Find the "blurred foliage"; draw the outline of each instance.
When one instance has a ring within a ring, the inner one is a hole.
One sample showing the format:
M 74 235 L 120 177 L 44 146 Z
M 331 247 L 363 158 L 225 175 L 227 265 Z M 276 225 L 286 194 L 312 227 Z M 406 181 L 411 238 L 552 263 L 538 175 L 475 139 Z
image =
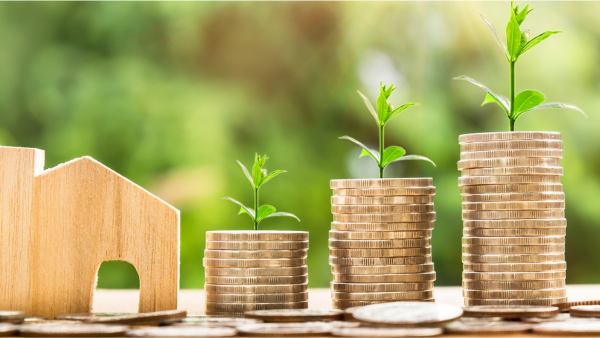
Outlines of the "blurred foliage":
M 398 86 L 391 99 L 397 102 L 421 102 L 419 106 L 405 112 L 387 129 L 386 142 L 403 145 L 408 153 L 425 155 L 436 162 L 437 168 L 417 160 L 395 163 L 386 170 L 386 177 L 432 176 L 437 187 L 436 208 L 438 219 L 433 235 L 433 256 L 438 275 L 436 285 L 459 285 L 461 277 L 461 208 L 456 163 L 459 159 L 458 134 L 508 130 L 508 124 L 495 106 L 480 107 L 482 96 L 467 85 L 450 79 L 463 73 L 485 82 L 493 90 L 508 90 L 507 65 L 478 12 L 500 27 L 510 11 L 507 2 L 258 2 L 0 2 L 0 144 L 46 149 L 47 168 L 83 155 L 90 155 L 181 209 L 181 288 L 202 288 L 204 280 L 202 261 L 206 230 L 252 228 L 245 216 L 236 216 L 237 207 L 221 198 L 229 195 L 247 204 L 253 199 L 236 159 L 248 164 L 255 152 L 270 154 L 269 169 L 284 168 L 290 171 L 262 191 L 261 201 L 298 215 L 302 222 L 291 219 L 270 219 L 261 224 L 262 229 L 310 230 L 310 287 L 327 287 L 330 280 L 327 241 L 331 218 L 329 179 L 377 177 L 377 167 L 368 158 L 357 159 L 361 149 L 337 137 L 348 134 L 376 148 L 377 136 L 357 88 L 374 101 L 380 80 Z M 548 100 L 574 102 L 591 116 L 586 120 L 569 110 L 543 111 L 528 114 L 519 121 L 518 130 L 562 131 L 565 143 L 564 160 L 568 220 L 567 253 L 569 283 L 600 283 L 600 273 L 595 264 L 600 258 L 595 242 L 600 235 L 600 210 L 595 203 L 600 199 L 599 121 L 600 31 L 597 21 L 600 3 L 578 2 L 536 2 L 528 22 L 533 32 L 549 26 L 566 32 L 532 50 L 519 61 L 517 90 L 536 88 L 546 93 Z M 127 287 L 138 285 L 133 269 L 104 263 L 99 287 Z

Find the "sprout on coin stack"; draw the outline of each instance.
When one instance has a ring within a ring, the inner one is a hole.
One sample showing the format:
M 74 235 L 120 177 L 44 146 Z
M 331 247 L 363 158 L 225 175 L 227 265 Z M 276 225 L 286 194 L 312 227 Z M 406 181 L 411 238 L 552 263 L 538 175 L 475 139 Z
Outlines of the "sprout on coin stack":
M 249 208 L 229 197 L 224 197 L 241 206 L 240 213 L 250 215 L 254 225 L 254 230 L 244 231 L 207 231 L 205 257 L 203 261 L 205 270 L 206 314 L 215 315 L 241 315 L 244 311 L 274 309 L 297 309 L 308 308 L 308 294 L 307 290 L 308 276 L 306 261 L 308 246 L 308 231 L 266 231 L 258 230 L 259 223 L 264 219 L 280 216 L 298 218 L 292 214 L 276 211 L 274 207 L 269 205 L 259 205 L 259 189 L 267 182 L 284 171 L 278 170 L 269 174 L 262 168 L 268 157 L 255 155 L 255 162 L 251 173 L 238 161 L 252 186 L 254 194 L 254 208 Z
M 464 268 L 463 279 L 463 293 L 466 305 L 550 305 L 566 301 L 565 277 L 566 273 L 565 250 L 566 221 L 564 217 L 565 197 L 560 179 L 564 171 L 560 164 L 563 146 L 560 132 L 513 132 L 516 119 L 524 113 L 542 108 L 570 108 L 583 112 L 573 105 L 562 103 L 542 103 L 546 98 L 538 91 L 526 90 L 515 96 L 515 64 L 521 55 L 543 40 L 558 32 L 549 30 L 529 40 L 529 30 L 520 28 L 530 10 L 528 5 L 521 10 L 511 4 L 511 16 L 506 30 L 507 42 L 502 41 L 494 26 L 484 18 L 496 40 L 502 48 L 510 66 L 510 98 L 494 93 L 478 82 L 464 76 L 457 79 L 467 80 L 484 89 L 487 93 L 483 104 L 494 102 L 500 105 L 506 112 L 510 122 L 510 132 L 471 134 L 461 135 L 459 139 L 461 154 L 458 169 L 462 172 L 459 183 L 461 193 L 464 227 L 462 246 Z
M 395 87 L 381 85 L 376 110 L 367 98 L 359 92 L 377 123 L 379 130 L 379 151 L 372 150 L 353 138 L 346 136 L 340 138 L 350 140 L 363 148 L 361 156 L 371 156 L 379 167 L 379 179 L 365 179 L 331 180 L 334 195 L 331 200 L 333 217 L 329 243 L 330 259 L 334 280 L 331 284 L 333 307 L 340 309 L 377 303 L 404 301 L 433 301 L 433 282 L 436 278 L 431 257 L 431 232 L 434 226 L 435 216 L 433 201 L 435 190 L 431 178 L 383 178 L 384 167 L 394 162 L 405 160 L 424 160 L 434 163 L 426 157 L 406 154 L 404 149 L 396 146 L 384 147 L 384 126 L 402 111 L 415 104 L 408 103 L 396 108 L 387 101 Z

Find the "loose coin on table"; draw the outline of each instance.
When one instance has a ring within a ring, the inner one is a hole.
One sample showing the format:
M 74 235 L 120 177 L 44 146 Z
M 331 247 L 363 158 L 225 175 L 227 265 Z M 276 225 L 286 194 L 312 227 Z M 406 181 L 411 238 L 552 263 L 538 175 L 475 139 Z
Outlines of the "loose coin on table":
M 457 319 L 463 314 L 463 310 L 459 307 L 447 304 L 416 302 L 395 302 L 391 303 L 378 304 L 366 306 L 353 312 L 353 317 L 358 320 L 372 323 L 400 325 L 423 324 L 432 324 L 448 322 Z
M 331 335 L 339 337 L 427 337 L 440 335 L 444 331 L 440 328 L 382 328 L 362 327 L 357 328 L 352 328 L 334 329 L 331 331 Z
M 55 319 L 60 320 L 69 320 L 90 323 L 117 324 L 136 325 L 143 325 L 154 324 L 169 320 L 182 319 L 187 316 L 187 312 L 184 310 L 170 310 L 168 311 L 164 311 L 144 313 L 84 313 L 64 314 L 55 316 Z
M 236 327 L 240 325 L 249 324 L 254 324 L 261 323 L 261 320 L 246 318 L 235 317 L 221 316 L 215 316 L 194 315 L 178 320 L 172 320 L 166 321 L 161 323 L 161 325 L 172 326 L 197 326 L 220 327 Z
M 579 305 L 575 306 L 571 306 L 569 311 L 571 316 L 574 317 L 583 317 L 600 318 L 600 305 Z
M 12 336 L 16 335 L 19 331 L 20 326 L 18 325 L 13 324 L 9 323 L 0 323 L 0 336 L 4 337 L 7 336 Z
M 569 302 L 555 304 L 554 306 L 556 306 L 563 312 L 568 312 L 569 310 L 572 306 L 587 305 L 600 305 L 600 300 L 591 300 L 587 301 Z
M 268 322 L 302 322 L 325 321 L 331 321 L 342 320 L 344 312 L 340 310 L 328 310 L 306 309 L 284 309 L 282 310 L 262 310 L 245 312 L 244 315 L 247 318 L 259 319 Z
M 541 317 L 543 318 L 557 316 L 560 312 L 559 307 L 549 306 L 468 306 L 463 308 L 465 318 L 466 317 L 500 317 L 510 319 L 528 317 Z
M 301 336 L 305 337 L 310 336 L 319 336 L 328 335 L 334 327 L 331 324 L 319 322 L 304 322 L 302 323 L 270 323 L 258 324 L 244 325 L 237 327 L 239 333 L 244 336 L 267 337 L 296 337 Z
M 94 324 L 85 324 L 73 322 L 72 324 L 66 324 L 62 321 L 56 322 L 49 321 L 44 323 L 38 323 L 23 325 L 19 328 L 20 334 L 18 335 L 28 337 L 120 337 L 124 336 L 129 327 L 120 325 Z
M 491 321 L 487 322 L 483 321 L 464 321 L 460 320 L 451 323 L 445 326 L 445 330 L 447 333 L 458 334 L 476 335 L 497 334 L 510 334 L 525 333 L 530 331 L 533 325 L 524 323 L 504 321 Z
M 235 336 L 237 332 L 236 329 L 229 327 L 148 327 L 144 328 L 138 328 L 127 331 L 126 336 L 131 337 L 228 337 Z
M 568 321 L 556 322 L 551 322 L 541 323 L 533 327 L 533 332 L 538 334 L 551 335 L 559 335 L 563 336 L 572 335 L 583 335 L 596 336 L 600 334 L 600 321 L 596 320 L 566 320 Z
M 0 311 L 0 323 L 19 323 L 23 322 L 26 317 L 25 313 L 20 311 Z

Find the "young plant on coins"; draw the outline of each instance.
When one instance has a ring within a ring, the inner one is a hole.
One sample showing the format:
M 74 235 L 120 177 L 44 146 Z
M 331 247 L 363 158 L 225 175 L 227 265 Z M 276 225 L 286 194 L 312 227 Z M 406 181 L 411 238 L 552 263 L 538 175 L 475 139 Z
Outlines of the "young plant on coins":
M 287 171 L 281 170 L 276 170 L 267 175 L 267 170 L 262 168 L 268 157 L 265 155 L 262 157 L 255 153 L 255 160 L 251 174 L 241 162 L 237 161 L 252 186 L 254 194 L 254 208 L 248 208 L 240 202 L 230 197 L 224 197 L 223 199 L 229 200 L 239 205 L 241 208 L 238 214 L 247 213 L 251 218 L 254 225 L 254 230 L 258 230 L 258 224 L 263 220 L 267 218 L 284 216 L 288 217 L 292 217 L 300 221 L 298 217 L 290 213 L 284 212 L 276 212 L 275 206 L 267 205 L 259 206 L 259 190 L 263 185 L 278 175 Z
M 379 151 L 372 150 L 354 138 L 347 136 L 340 137 L 340 139 L 346 139 L 351 141 L 363 148 L 361 155 L 358 157 L 367 156 L 371 156 L 376 162 L 379 168 L 379 178 L 383 178 L 383 171 L 386 166 L 394 162 L 404 160 L 424 160 L 436 165 L 433 161 L 423 156 L 413 155 L 405 155 L 406 151 L 401 147 L 396 146 L 384 147 L 384 128 L 389 121 L 411 106 L 418 105 L 417 103 L 406 103 L 394 109 L 394 104 L 387 101 L 391 94 L 396 88 L 392 84 L 389 88 L 380 82 L 380 93 L 377 102 L 377 109 L 375 109 L 367 98 L 359 91 L 358 92 L 363 99 L 368 109 L 373 116 L 379 128 Z
M 554 102 L 543 103 L 546 98 L 541 92 L 534 90 L 524 90 L 515 96 L 515 72 L 516 64 L 520 56 L 531 49 L 538 44 L 552 35 L 562 33 L 562 31 L 546 31 L 530 39 L 530 30 L 521 27 L 526 17 L 533 9 L 527 5 L 519 12 L 519 6 L 514 7 L 511 1 L 511 13 L 509 21 L 506 28 L 506 42 L 502 40 L 498 32 L 491 22 L 481 15 L 483 19 L 488 26 L 494 38 L 502 50 L 510 66 L 510 94 L 508 98 L 500 94 L 495 93 L 479 82 L 466 76 L 460 76 L 455 79 L 468 81 L 481 88 L 487 92 L 482 105 L 489 103 L 495 102 L 504 110 L 508 117 L 510 125 L 510 131 L 515 131 L 515 121 L 524 113 L 540 109 L 555 108 L 565 108 L 577 110 L 587 117 L 585 113 L 577 107 L 568 103 Z

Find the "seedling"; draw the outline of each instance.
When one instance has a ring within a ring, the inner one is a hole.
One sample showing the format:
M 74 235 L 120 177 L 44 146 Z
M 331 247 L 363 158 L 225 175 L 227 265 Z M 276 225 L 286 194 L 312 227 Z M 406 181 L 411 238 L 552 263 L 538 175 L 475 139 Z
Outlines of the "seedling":
M 521 92 L 515 96 L 515 69 L 516 63 L 520 56 L 538 44 L 552 35 L 564 32 L 561 31 L 547 31 L 530 39 L 530 29 L 521 29 L 521 25 L 533 8 L 529 9 L 529 4 L 519 12 L 519 6 L 514 7 L 511 1 L 511 16 L 506 29 L 506 42 L 503 41 L 493 24 L 480 14 L 487 25 L 495 40 L 502 50 L 510 66 L 510 98 L 495 93 L 479 82 L 471 78 L 464 76 L 457 77 L 454 79 L 469 81 L 487 92 L 484 100 L 482 106 L 488 103 L 495 102 L 506 112 L 510 122 L 510 131 L 514 131 L 515 121 L 524 113 L 536 110 L 550 108 L 565 108 L 577 110 L 587 117 L 587 115 L 579 108 L 573 105 L 567 103 L 555 102 L 543 103 L 546 97 L 541 92 L 533 90 L 526 90 Z
M 415 155 L 405 155 L 406 151 L 402 147 L 392 146 L 384 149 L 384 129 L 387 123 L 403 111 L 414 105 L 418 105 L 418 103 L 406 103 L 399 107 L 394 109 L 393 103 L 388 103 L 387 99 L 396 88 L 392 84 L 389 88 L 380 82 L 380 93 L 377 102 L 377 111 L 372 105 L 368 99 L 359 90 L 358 93 L 363 99 L 368 109 L 375 119 L 379 128 L 379 152 L 370 149 L 360 142 L 355 139 L 348 136 L 343 136 L 339 139 L 346 139 L 351 141 L 363 148 L 359 157 L 366 156 L 372 157 L 376 162 L 379 167 L 379 178 L 383 178 L 383 171 L 386 166 L 394 162 L 404 160 L 424 160 L 430 162 L 435 166 L 435 163 L 426 157 Z
M 292 217 L 300 221 L 300 219 L 291 213 L 281 212 L 276 212 L 275 206 L 267 205 L 263 205 L 259 207 L 259 190 L 264 184 L 280 174 L 287 172 L 283 170 L 276 170 L 267 175 L 267 169 L 263 169 L 262 167 L 268 158 L 266 155 L 262 156 L 262 157 L 255 153 L 255 160 L 251 174 L 241 162 L 237 161 L 246 176 L 250 182 L 252 186 L 254 194 L 254 208 L 249 208 L 245 206 L 240 202 L 230 197 L 224 197 L 223 199 L 229 200 L 239 205 L 241 208 L 238 214 L 248 214 L 251 218 L 254 224 L 254 230 L 258 230 L 258 224 L 266 218 L 283 216 Z

